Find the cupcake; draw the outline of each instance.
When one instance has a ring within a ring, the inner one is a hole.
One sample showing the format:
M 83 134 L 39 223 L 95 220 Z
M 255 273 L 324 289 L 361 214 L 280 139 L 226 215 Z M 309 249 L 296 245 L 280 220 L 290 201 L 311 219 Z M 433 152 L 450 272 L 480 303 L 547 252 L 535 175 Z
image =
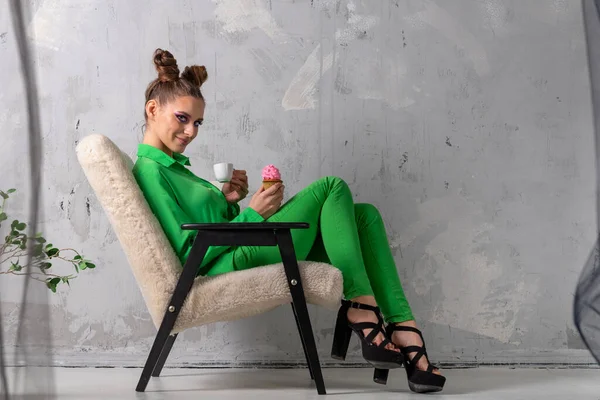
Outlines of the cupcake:
M 280 172 L 274 165 L 271 164 L 264 167 L 262 171 L 263 186 L 265 190 L 277 183 L 282 182 Z

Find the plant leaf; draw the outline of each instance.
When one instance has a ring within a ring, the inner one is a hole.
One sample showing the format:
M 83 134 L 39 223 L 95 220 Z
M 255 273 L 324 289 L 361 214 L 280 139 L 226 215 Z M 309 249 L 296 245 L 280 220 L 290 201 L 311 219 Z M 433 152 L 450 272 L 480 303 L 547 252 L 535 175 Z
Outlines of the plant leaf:
M 0 222 L 7 220 L 8 218 L 6 214 L 7 213 L 2 212 L 1 214 L 0 212 Z
M 10 189 L 6 192 L 9 194 L 16 192 L 16 189 L 12 188 L 13 189 Z
M 88 262 L 86 264 L 88 269 L 93 269 L 97 266 L 95 264 Z
M 16 225 L 15 228 L 16 229 L 20 231 L 25 230 L 26 228 L 26 224 L 24 223 L 20 223 Z
M 74 258 L 74 260 L 80 260 L 83 258 L 79 255 L 76 255 Z
M 53 257 L 58 256 L 59 252 L 59 249 L 57 248 L 51 248 L 51 249 L 46 252 L 48 253 L 46 253 L 49 258 Z
M 2 191 L 0 191 L 0 196 L 4 199 L 8 199 L 9 196 L 4 192 Z
M 81 261 L 80 263 L 79 261 L 79 269 L 82 270 L 88 269 L 87 268 L 87 263 L 85 261 Z
M 51 249 L 53 247 L 52 243 L 48 243 L 45 247 L 45 251 L 47 251 Z
M 44 271 L 51 268 L 52 266 L 53 265 L 49 262 L 44 262 L 40 263 L 40 269 Z
M 46 284 L 49 289 L 54 293 L 56 293 L 56 288 L 59 283 L 60 283 L 61 279 L 59 278 L 50 278 L 46 280 Z
M 43 248 L 41 244 L 38 244 L 34 246 L 33 251 L 33 256 L 37 257 L 41 255 L 43 252 Z
M 11 268 L 10 266 L 9 271 L 17 271 L 17 272 L 22 270 L 22 266 L 17 263 L 11 262 Z
M 39 243 L 41 243 L 41 244 L 46 242 L 46 239 L 42 237 L 38 237 L 34 239 Z

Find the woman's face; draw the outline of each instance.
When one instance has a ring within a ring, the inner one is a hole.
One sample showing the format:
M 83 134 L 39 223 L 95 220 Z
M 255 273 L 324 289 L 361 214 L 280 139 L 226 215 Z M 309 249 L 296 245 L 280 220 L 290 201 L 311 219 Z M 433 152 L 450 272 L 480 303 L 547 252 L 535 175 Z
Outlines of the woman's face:
M 203 121 L 204 111 L 205 105 L 204 100 L 189 96 L 181 96 L 165 104 L 159 104 L 154 100 L 150 100 L 146 105 L 146 111 L 148 118 L 148 128 L 146 135 L 145 142 L 154 146 L 160 149 L 171 156 L 173 152 L 178 153 L 183 153 L 190 142 L 197 136 L 199 127 Z

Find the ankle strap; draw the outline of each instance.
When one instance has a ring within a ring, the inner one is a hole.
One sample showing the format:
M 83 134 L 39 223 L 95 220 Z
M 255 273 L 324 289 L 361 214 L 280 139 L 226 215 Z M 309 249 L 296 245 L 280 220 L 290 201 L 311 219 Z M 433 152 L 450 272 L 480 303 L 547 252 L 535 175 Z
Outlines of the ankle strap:
M 426 357 L 427 355 L 425 341 L 421 331 L 418 329 L 413 327 L 407 326 L 399 326 L 392 323 L 388 325 L 387 324 L 386 331 L 387 335 L 391 337 L 394 331 L 407 331 L 417 333 L 420 337 L 423 344 L 421 347 Z M 417 351 L 415 350 L 411 350 L 411 352 L 413 351 Z M 414 362 L 416 363 L 419 360 L 417 359 L 418 360 Z
M 413 327 L 407 326 L 401 326 L 393 324 L 389 324 L 387 329 L 391 332 L 396 331 L 408 331 L 416 333 L 422 336 L 422 332 L 418 329 Z
M 387 324 L 386 333 L 391 336 L 391 334 L 395 331 L 407 331 L 417 333 L 420 337 L 423 343 L 423 348 L 425 348 L 425 343 L 424 338 L 422 332 L 418 329 L 413 327 L 407 326 L 399 326 L 392 323 L 388 325 Z
M 342 300 L 342 302 L 347 304 L 349 307 L 357 309 L 367 310 L 372 311 L 379 315 L 380 311 L 379 307 L 369 305 L 357 302 L 353 302 L 348 300 Z

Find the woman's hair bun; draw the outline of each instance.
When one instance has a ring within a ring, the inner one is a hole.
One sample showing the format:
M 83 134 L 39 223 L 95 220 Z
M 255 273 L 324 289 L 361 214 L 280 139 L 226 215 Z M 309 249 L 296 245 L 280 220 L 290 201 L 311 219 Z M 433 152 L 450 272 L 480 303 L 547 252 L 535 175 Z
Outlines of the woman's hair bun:
M 203 83 L 207 80 L 208 76 L 205 66 L 192 65 L 186 67 L 181 75 L 182 78 L 188 81 L 197 87 L 201 87 Z
M 177 62 L 173 55 L 168 50 L 163 50 L 159 48 L 155 50 L 153 58 L 156 69 L 158 73 L 158 80 L 164 82 L 172 81 L 176 81 L 180 78 L 179 75 L 179 69 L 177 65 Z

